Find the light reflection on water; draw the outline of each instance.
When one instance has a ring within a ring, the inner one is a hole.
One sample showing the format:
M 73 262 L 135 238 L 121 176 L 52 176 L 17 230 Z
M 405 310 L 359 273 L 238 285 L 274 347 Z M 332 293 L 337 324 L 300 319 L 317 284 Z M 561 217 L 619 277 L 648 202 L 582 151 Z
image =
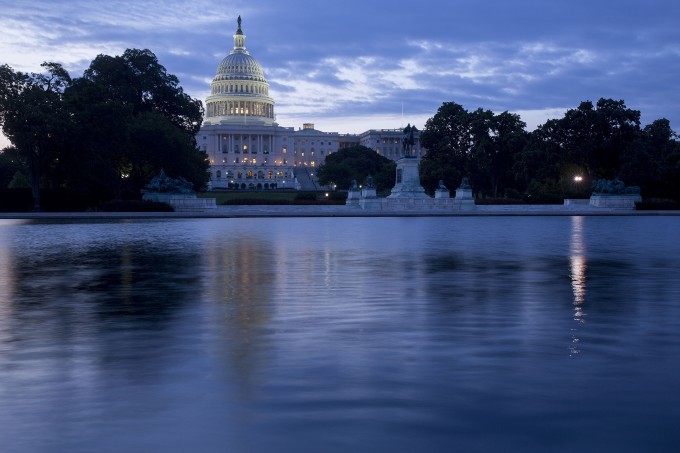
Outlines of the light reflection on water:
M 331 451 L 532 451 L 672 451 L 678 445 L 680 346 L 679 218 L 582 217 L 472 218 L 374 218 L 235 219 L 77 223 L 0 221 L 0 436 L 4 451 Z

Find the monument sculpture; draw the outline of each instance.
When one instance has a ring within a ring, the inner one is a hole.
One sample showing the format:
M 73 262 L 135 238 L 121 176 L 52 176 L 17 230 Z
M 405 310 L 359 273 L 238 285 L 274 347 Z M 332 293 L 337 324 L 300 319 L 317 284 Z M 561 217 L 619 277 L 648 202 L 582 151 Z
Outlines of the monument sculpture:
M 168 177 L 162 168 L 158 175 L 155 177 L 144 187 L 145 193 L 153 192 L 162 193 L 190 194 L 194 193 L 192 189 L 193 184 L 182 177 L 175 179 Z
M 443 180 L 439 180 L 438 186 L 436 190 L 435 191 L 435 197 L 436 199 L 443 198 L 450 198 L 450 192 L 448 188 L 445 185 Z
M 636 186 L 626 186 L 620 179 L 616 178 L 612 180 L 599 179 L 593 181 L 593 192 L 590 198 L 589 204 L 595 207 L 599 207 L 623 209 L 635 209 L 635 203 L 642 201 L 640 193 L 640 188 Z
M 145 187 L 143 191 L 143 200 L 153 201 L 166 203 L 172 206 L 175 211 L 202 211 L 216 208 L 216 200 L 213 198 L 198 198 L 192 188 L 193 184 L 185 179 L 181 177 L 177 179 L 171 178 L 166 175 L 162 168 L 158 175 L 151 180 Z
M 415 143 L 414 135 L 418 131 L 416 127 L 409 124 L 404 129 L 404 132 L 402 141 L 403 149 L 403 153 L 404 157 L 416 157 L 413 151 Z

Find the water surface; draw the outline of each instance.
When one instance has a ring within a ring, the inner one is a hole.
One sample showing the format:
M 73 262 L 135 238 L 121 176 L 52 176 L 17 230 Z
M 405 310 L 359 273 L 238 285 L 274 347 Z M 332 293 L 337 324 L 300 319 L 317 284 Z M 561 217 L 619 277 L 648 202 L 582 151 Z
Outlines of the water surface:
M 322 218 L 216 219 L 94 222 L 0 221 L 0 448 L 3 452 L 370 451 L 679 451 L 680 443 L 680 265 L 680 217 L 451 217 L 447 218 Z

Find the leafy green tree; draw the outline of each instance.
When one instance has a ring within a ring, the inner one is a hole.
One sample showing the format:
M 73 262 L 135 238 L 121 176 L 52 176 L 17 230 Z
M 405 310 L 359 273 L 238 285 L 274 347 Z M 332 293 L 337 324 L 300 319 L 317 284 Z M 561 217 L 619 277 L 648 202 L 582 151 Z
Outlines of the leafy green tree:
M 171 177 L 183 177 L 192 182 L 196 190 L 204 190 L 208 180 L 208 157 L 196 146 L 195 135 L 201 127 L 203 110 L 201 102 L 185 94 L 176 77 L 168 73 L 150 50 L 127 49 L 122 56 L 98 55 L 84 74 L 64 93 L 78 120 L 79 150 L 74 155 L 90 157 L 78 162 L 85 163 L 100 182 L 118 194 L 124 191 L 138 193 L 145 184 L 162 169 Z M 79 166 L 75 162 L 72 168 Z
M 582 102 L 578 108 L 567 111 L 563 118 L 550 120 L 533 132 L 524 150 L 516 157 L 514 167 L 517 182 L 521 188 L 542 187 L 561 188 L 561 196 L 583 196 L 589 193 L 590 182 L 596 179 L 611 179 L 621 176 L 622 162 L 623 157 L 628 155 L 631 160 L 634 156 L 641 157 L 639 152 L 641 145 L 640 112 L 628 108 L 622 100 L 600 99 L 595 106 L 591 101 Z M 574 177 L 578 175 L 583 177 L 583 182 L 575 186 Z M 626 184 L 631 184 L 630 179 L 624 178 Z
M 422 185 L 429 191 L 433 191 L 441 180 L 450 188 L 458 186 L 462 178 L 468 174 L 473 145 L 472 136 L 472 130 L 469 112 L 460 105 L 453 102 L 445 102 L 439 108 L 436 114 L 427 121 L 420 137 L 421 145 L 427 149 L 427 154 L 421 162 L 420 172 Z
M 372 149 L 360 145 L 340 150 L 327 156 L 323 165 L 318 168 L 317 175 L 322 185 L 334 184 L 343 189 L 349 187 L 353 179 L 360 184 L 364 184 L 369 176 L 373 177 L 374 184 L 378 190 L 387 190 L 394 186 L 395 182 L 396 163 L 380 155 Z
M 62 100 L 63 92 L 72 79 L 60 64 L 44 62 L 41 66 L 46 70 L 46 74 L 27 74 L 16 72 L 7 65 L 0 66 L 0 120 L 4 134 L 8 137 L 17 150 L 19 158 L 25 162 L 29 173 L 35 210 L 41 210 L 40 191 L 43 175 L 48 175 L 58 165 L 60 155 L 64 154 L 68 138 L 70 116 L 64 108 Z
M 421 163 L 421 180 L 426 189 L 433 190 L 441 179 L 449 187 L 457 187 L 463 177 L 468 175 L 478 193 L 485 193 L 495 197 L 514 186 L 514 178 L 512 172 L 512 164 L 515 155 L 521 152 L 528 140 L 525 123 L 517 115 L 506 112 L 496 115 L 492 111 L 480 109 L 470 112 L 454 102 L 446 102 L 439 109 L 433 118 L 429 119 L 421 136 L 421 144 L 428 149 L 428 153 Z
M 0 151 L 0 189 L 7 188 L 14 178 L 17 173 L 20 173 L 25 170 L 19 157 L 16 148 L 12 147 L 8 147 Z

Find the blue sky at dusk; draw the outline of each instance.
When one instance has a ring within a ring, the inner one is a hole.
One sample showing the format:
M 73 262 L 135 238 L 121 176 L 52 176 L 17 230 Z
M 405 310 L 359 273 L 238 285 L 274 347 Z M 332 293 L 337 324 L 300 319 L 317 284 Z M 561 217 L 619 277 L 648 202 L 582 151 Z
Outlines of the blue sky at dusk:
M 247 50 L 262 64 L 275 102 L 278 123 L 297 127 L 312 121 L 320 131 L 360 132 L 369 128 L 395 128 L 409 122 L 421 128 L 444 101 L 455 101 L 470 110 L 478 108 L 519 113 L 530 130 L 585 100 L 595 101 L 602 97 L 625 100 L 628 107 L 642 111 L 643 126 L 658 118 L 667 117 L 676 131 L 680 129 L 680 25 L 680 3 L 673 0 L 545 0 L 485 1 L 461 0 L 405 2 L 361 1 L 324 2 L 301 0 L 284 1 L 176 0 L 71 0 L 63 3 L 50 0 L 0 1 L 0 62 L 22 71 L 38 72 L 43 61 L 60 61 L 73 76 L 79 76 L 97 54 L 119 55 L 127 48 L 149 48 L 170 73 L 175 74 L 188 94 L 204 101 L 219 61 L 231 51 L 237 16 L 242 15 Z

